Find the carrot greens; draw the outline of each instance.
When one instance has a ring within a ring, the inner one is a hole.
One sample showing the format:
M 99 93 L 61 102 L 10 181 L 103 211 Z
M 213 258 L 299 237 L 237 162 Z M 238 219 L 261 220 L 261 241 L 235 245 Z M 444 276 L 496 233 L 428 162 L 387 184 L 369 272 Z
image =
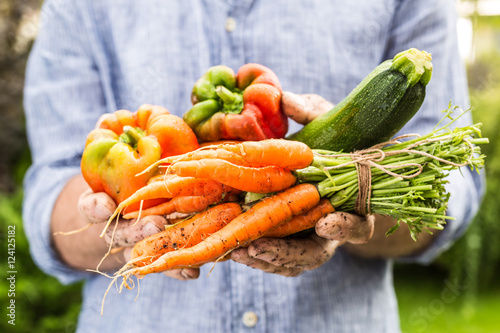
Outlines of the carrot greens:
M 481 137 L 480 124 L 452 129 L 450 127 L 454 120 L 424 136 L 407 135 L 370 148 L 352 153 L 342 153 L 323 150 L 314 150 L 315 157 L 311 166 L 295 171 L 300 182 L 315 182 L 321 197 L 328 198 L 337 211 L 354 212 L 360 213 L 358 204 L 365 205 L 366 213 L 389 215 L 398 220 L 397 224 L 388 231 L 388 235 L 394 232 L 402 222 L 407 223 L 414 241 L 420 232 L 432 229 L 442 229 L 447 220 L 454 219 L 446 215 L 447 206 L 450 195 L 446 190 L 445 186 L 448 182 L 446 178 L 450 171 L 467 166 L 474 170 L 478 170 L 484 166 L 484 158 L 478 145 L 488 143 L 488 139 Z M 359 202 L 360 182 L 368 197 Z M 361 167 L 368 171 L 368 176 L 363 179 L 358 179 Z M 446 117 L 449 118 L 452 111 L 449 109 Z

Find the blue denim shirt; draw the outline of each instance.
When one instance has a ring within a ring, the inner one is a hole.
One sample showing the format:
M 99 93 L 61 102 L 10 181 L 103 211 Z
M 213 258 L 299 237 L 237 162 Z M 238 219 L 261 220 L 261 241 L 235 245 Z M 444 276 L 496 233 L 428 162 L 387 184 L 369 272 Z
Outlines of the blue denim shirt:
M 119 295 L 113 287 L 107 297 L 103 316 L 100 315 L 101 300 L 110 281 L 105 277 L 71 269 L 60 261 L 51 246 L 50 219 L 53 204 L 69 178 L 79 173 L 79 163 L 87 134 L 101 114 L 123 108 L 135 111 L 143 103 L 163 105 L 175 114 L 181 115 L 190 108 L 190 94 L 193 84 L 211 65 L 224 64 L 235 69 L 248 62 L 262 63 L 276 72 L 284 89 L 297 93 L 316 93 L 335 103 L 339 102 L 379 63 L 410 47 L 423 49 L 433 54 L 434 73 L 427 90 L 426 100 L 418 114 L 401 132 L 428 133 L 441 117 L 450 100 L 464 108 L 469 105 L 464 69 L 458 55 L 454 4 L 453 0 L 334 0 L 330 1 L 198 0 L 169 1 L 165 0 L 95 0 L 46 0 L 43 7 L 39 34 L 29 61 L 25 93 L 25 106 L 33 163 L 25 179 L 24 219 L 33 257 L 42 269 L 67 284 L 85 278 L 83 304 L 78 327 L 78 332 L 352 332 L 399 332 L 397 304 L 393 287 L 391 261 L 361 259 L 340 248 L 332 259 L 318 269 L 290 278 L 269 274 L 232 262 L 218 263 L 208 277 L 209 265 L 202 267 L 200 279 L 183 283 L 158 273 L 145 277 L 141 282 L 139 299 L 134 302 L 136 291 L 124 291 Z M 425 252 L 409 260 L 428 263 L 463 232 L 477 208 L 481 190 L 481 180 L 467 170 L 451 176 L 452 197 L 449 213 L 456 217 Z M 257 315 L 255 327 L 247 327 L 242 319 L 250 311 Z M 292 124 L 290 132 L 300 127 Z

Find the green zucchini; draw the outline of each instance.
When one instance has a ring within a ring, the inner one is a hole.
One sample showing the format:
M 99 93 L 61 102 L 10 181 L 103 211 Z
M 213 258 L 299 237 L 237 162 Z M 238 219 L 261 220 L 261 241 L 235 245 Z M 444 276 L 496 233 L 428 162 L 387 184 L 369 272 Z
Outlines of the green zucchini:
M 425 89 L 431 77 L 432 71 L 431 55 L 413 48 L 396 55 L 392 60 L 387 60 L 375 68 L 350 94 L 327 113 L 317 118 L 305 126 L 298 132 L 292 135 L 288 139 L 302 142 L 315 149 L 322 149 L 349 152 L 370 147 L 375 144 L 389 140 L 413 117 L 423 103 L 425 96 Z

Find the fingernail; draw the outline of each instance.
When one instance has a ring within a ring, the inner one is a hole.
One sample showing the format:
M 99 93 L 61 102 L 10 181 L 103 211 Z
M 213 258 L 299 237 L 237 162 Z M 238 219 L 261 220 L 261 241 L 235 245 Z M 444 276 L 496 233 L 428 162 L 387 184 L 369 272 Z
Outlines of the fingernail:
M 236 260 L 236 261 L 241 259 L 241 255 L 240 252 L 234 251 L 231 254 L 231 258 L 232 260 Z
M 265 260 L 265 261 L 273 259 L 275 257 L 275 253 L 272 251 L 263 251 L 265 252 L 261 252 L 255 255 L 254 254 L 254 258 L 260 259 L 261 260 Z
M 143 231 L 146 236 L 150 236 L 155 234 L 161 231 L 161 230 L 159 227 L 152 223 L 148 223 L 144 225 L 143 230 Z
M 180 273 L 181 276 L 186 279 L 193 279 L 193 276 L 192 276 L 188 273 L 186 269 L 182 269 Z
M 287 92 L 287 97 L 292 101 L 295 103 L 299 104 L 301 106 L 305 106 L 305 102 L 303 97 L 296 94 L 295 93 Z
M 337 223 L 326 230 L 327 237 L 334 238 L 340 235 L 341 231 L 341 228 Z
M 238 249 L 232 252 L 231 255 L 231 259 L 235 261 L 236 262 L 247 265 L 254 263 L 256 259 L 254 257 L 250 256 L 247 249 L 243 248 L 244 249 Z
M 329 239 L 335 239 L 339 238 L 342 234 L 342 230 L 340 226 L 337 224 L 330 224 L 329 221 L 325 220 L 321 221 L 321 219 L 316 226 L 316 233 L 321 237 Z
M 110 217 L 111 216 L 113 212 L 110 211 L 108 207 L 105 206 L 100 204 L 97 204 L 95 207 L 95 215 L 105 219 Z
M 126 247 L 123 252 L 123 255 L 126 262 L 127 262 L 131 259 L 132 247 Z
M 316 233 L 321 237 L 329 239 L 337 239 L 343 235 L 342 224 L 344 227 L 348 217 L 341 213 L 340 214 L 336 213 L 332 213 L 325 216 L 318 221 L 316 225 Z

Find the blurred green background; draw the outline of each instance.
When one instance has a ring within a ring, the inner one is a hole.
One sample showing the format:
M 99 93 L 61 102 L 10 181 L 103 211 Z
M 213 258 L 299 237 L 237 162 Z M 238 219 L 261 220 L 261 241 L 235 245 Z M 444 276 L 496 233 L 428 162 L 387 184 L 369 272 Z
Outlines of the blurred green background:
M 483 147 L 487 160 L 487 191 L 480 212 L 466 234 L 449 250 L 430 266 L 406 265 L 395 265 L 395 283 L 400 309 L 402 332 L 500 332 L 500 326 L 497 316 L 500 311 L 500 286 L 498 277 L 500 272 L 500 192 L 500 63 L 500 10 L 480 4 L 499 1 L 461 1 L 461 18 L 459 33 L 463 48 L 463 56 L 467 61 L 470 91 L 474 120 L 484 124 L 483 134 L 490 139 L 490 144 Z M 0 236 L 2 247 L 2 274 L 6 275 L 7 225 L 16 225 L 16 266 L 17 270 L 16 293 L 16 327 L 8 326 L 4 313 L 0 322 L 0 332 L 71 332 L 75 330 L 81 299 L 81 284 L 62 286 L 57 280 L 42 273 L 32 262 L 23 230 L 21 215 L 22 199 L 22 178 L 30 162 L 29 150 L 26 142 L 22 106 L 22 91 L 24 71 L 27 56 L 37 31 L 37 23 L 41 0 L 0 0 L 0 103 L 0 140 L 3 144 L 0 159 Z M 5 276 L 1 276 L 0 301 L 5 314 L 9 300 Z

